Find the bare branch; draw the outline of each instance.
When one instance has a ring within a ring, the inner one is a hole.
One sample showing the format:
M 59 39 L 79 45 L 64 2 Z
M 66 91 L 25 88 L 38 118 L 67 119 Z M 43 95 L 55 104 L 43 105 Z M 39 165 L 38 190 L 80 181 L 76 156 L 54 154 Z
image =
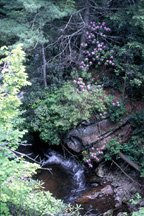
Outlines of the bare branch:
M 117 163 L 113 160 L 112 161 L 124 174 L 133 182 L 134 182 L 139 185 L 143 187 L 144 187 L 144 186 L 139 183 L 129 176 Z

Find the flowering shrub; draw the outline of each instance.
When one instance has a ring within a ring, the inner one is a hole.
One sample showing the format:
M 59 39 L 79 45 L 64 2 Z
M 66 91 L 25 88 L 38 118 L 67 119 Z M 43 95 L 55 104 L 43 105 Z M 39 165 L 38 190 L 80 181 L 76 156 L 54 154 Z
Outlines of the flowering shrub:
M 122 100 L 118 100 L 116 101 L 112 101 L 110 104 L 109 102 L 108 109 L 109 114 L 110 112 L 110 117 L 111 121 L 119 121 L 123 114 L 124 114 L 125 110 L 125 108 L 122 102 Z
M 79 77 L 78 80 L 74 79 L 73 82 L 74 84 L 75 82 L 77 89 L 76 87 L 76 92 L 80 92 L 81 91 L 83 92 L 86 91 L 84 92 L 92 90 L 92 87 L 90 85 L 86 85 L 83 81 L 82 78 Z M 100 88 L 102 88 L 102 86 L 100 85 L 99 85 L 95 86 L 96 93 L 97 92 L 101 92 Z
M 107 39 L 107 35 L 111 30 L 110 28 L 106 27 L 105 22 L 100 23 L 96 24 L 95 22 L 90 22 L 90 24 L 88 27 L 89 30 L 86 33 L 87 37 L 87 41 L 86 43 L 82 43 L 81 45 L 83 49 L 84 60 L 81 63 L 80 68 L 86 68 L 88 71 L 91 66 L 99 67 L 97 66 L 101 65 L 110 65 L 114 66 L 113 58 L 113 51 L 114 50 L 110 49 L 109 44 L 106 39 Z
M 98 148 L 94 147 L 91 147 L 90 149 L 86 151 L 86 150 L 82 152 L 82 153 L 84 157 L 83 158 L 84 162 L 86 162 L 89 166 L 90 167 L 92 168 L 94 166 L 92 165 L 93 161 L 94 161 L 98 162 L 99 160 L 99 156 L 104 153 L 103 152 L 103 151 L 99 149 L 101 148 L 96 147 Z
M 104 96 L 103 89 L 101 85 L 95 85 L 91 86 L 91 85 L 85 83 L 81 77 L 72 81 L 67 82 L 59 89 L 55 89 L 54 93 L 47 89 L 46 94 L 44 99 L 36 101 L 32 106 L 35 116 L 33 120 L 32 118 L 31 125 L 33 130 L 40 132 L 40 136 L 43 140 L 47 141 L 52 144 L 59 144 L 59 138 L 65 133 L 71 129 L 77 126 L 78 122 L 90 119 L 93 115 L 93 118 L 98 119 L 100 118 L 100 112 L 101 114 L 107 109 L 105 105 L 109 97 Z

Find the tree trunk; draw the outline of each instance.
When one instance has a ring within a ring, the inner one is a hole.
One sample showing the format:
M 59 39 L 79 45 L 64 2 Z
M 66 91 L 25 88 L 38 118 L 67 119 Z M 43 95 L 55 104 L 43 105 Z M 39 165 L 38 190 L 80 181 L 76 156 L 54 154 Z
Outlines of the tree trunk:
M 85 24 L 82 35 L 81 36 L 81 40 L 80 44 L 87 42 L 86 41 L 86 30 L 88 29 L 89 21 L 90 9 L 90 5 L 89 0 L 85 0 L 85 6 L 84 21 L 84 26 Z M 82 52 L 82 48 L 80 45 L 80 48 L 78 60 L 78 63 L 79 65 L 83 56 Z
M 44 87 L 47 87 L 46 72 L 46 60 L 45 55 L 44 44 L 42 43 L 41 45 L 42 49 L 42 53 L 43 67 L 43 75 Z

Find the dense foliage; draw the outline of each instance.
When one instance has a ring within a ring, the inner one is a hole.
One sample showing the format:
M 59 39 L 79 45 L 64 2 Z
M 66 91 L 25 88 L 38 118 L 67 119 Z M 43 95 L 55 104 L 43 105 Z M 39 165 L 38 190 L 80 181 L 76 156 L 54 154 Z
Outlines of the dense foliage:
M 45 91 L 45 98 L 42 100 L 38 100 L 31 106 L 34 111 L 34 119 L 32 119 L 31 124 L 33 131 L 40 131 L 40 137 L 44 140 L 49 142 L 49 144 L 59 144 L 59 139 L 63 137 L 60 137 L 67 132 L 72 128 L 76 127 L 79 122 L 90 119 L 92 114 L 95 119 L 99 119 L 101 114 L 99 113 L 103 113 L 106 108 L 105 104 L 108 99 L 104 96 L 103 89 L 101 85 L 95 85 L 93 86 L 87 85 L 83 82 L 82 78 L 78 78 L 78 81 L 74 80 L 69 82 L 65 82 L 65 84 L 59 89 L 55 88 L 53 92 L 50 92 L 49 89 Z
M 3 65 L 3 69 L 1 72 L 0 101 L 1 99 L 0 108 L 1 112 L 0 113 L 0 163 L 1 167 L 0 174 L 1 191 L 0 202 L 1 202 L 0 213 L 2 215 L 42 215 L 46 214 L 51 215 L 79 215 L 78 209 L 75 209 L 65 204 L 60 200 L 56 200 L 49 192 L 43 192 L 42 182 L 35 181 L 31 179 L 32 175 L 41 167 L 37 164 L 28 162 L 23 159 L 24 158 L 18 156 L 16 149 L 21 142 L 22 137 L 25 132 L 24 130 L 19 130 L 18 127 L 22 121 L 21 116 L 20 118 L 21 113 L 19 109 L 21 102 L 18 96 L 21 88 L 26 85 L 30 84 L 27 80 L 27 74 L 25 73 L 25 69 L 23 65 L 24 53 L 21 48 L 21 45 L 18 45 L 17 48 L 12 50 L 11 52 L 7 51 L 4 52 L 5 58 L 2 58 L 0 63 Z M 4 46 L 2 50 L 6 49 Z
M 33 215 L 33 209 L 43 215 L 47 212 L 51 215 L 60 215 L 70 211 L 71 206 L 67 206 L 60 201 L 53 198 L 49 192 L 45 193 L 41 190 L 42 186 L 40 182 L 31 181 L 31 176 L 40 166 L 36 164 L 32 164 L 25 161 L 16 155 L 16 149 L 27 129 L 29 134 L 37 133 L 41 139 L 50 145 L 59 145 L 66 133 L 71 129 L 90 119 L 97 121 L 109 117 L 112 122 L 119 122 L 123 116 L 130 119 L 129 121 L 133 128 L 132 138 L 120 145 L 117 139 L 113 139 L 107 143 L 105 158 L 111 161 L 121 151 L 131 160 L 140 166 L 141 176 L 144 177 L 144 147 L 143 143 L 144 119 L 144 109 L 130 116 L 125 107 L 126 100 L 136 101 L 143 100 L 144 86 L 144 0 L 82 0 L 78 1 L 72 0 L 24 0 L 0 0 L 0 46 L 8 46 L 2 48 L 0 52 L 0 154 L 0 163 L 2 166 L 0 178 L 2 190 L 1 203 L 2 201 L 2 214 L 7 214 L 17 207 L 20 211 L 19 214 L 29 208 L 30 210 L 29 214 Z M 84 151 L 84 161 L 92 168 L 92 161 L 98 161 L 100 156 L 103 152 L 98 149 L 91 149 Z M 115 90 L 121 92 L 121 98 L 117 99 L 113 97 Z M 78 214 L 77 210 L 72 209 L 73 214 Z M 25 53 L 22 51 L 20 43 L 23 43 L 23 48 Z M 111 89 L 108 95 L 107 88 Z M 46 199 L 52 200 L 46 203 Z M 18 181 L 15 187 L 15 181 Z M 22 65 L 24 60 L 25 66 Z M 21 103 L 21 95 L 23 95 Z M 22 193 L 25 198 L 23 200 Z

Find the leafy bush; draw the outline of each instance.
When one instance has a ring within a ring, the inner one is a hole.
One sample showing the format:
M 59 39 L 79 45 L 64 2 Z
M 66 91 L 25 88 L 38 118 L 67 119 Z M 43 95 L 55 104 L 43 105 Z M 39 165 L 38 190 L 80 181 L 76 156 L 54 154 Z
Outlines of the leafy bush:
M 114 121 L 112 122 L 116 121 L 116 122 L 120 121 L 121 118 L 125 111 L 125 108 L 122 102 L 122 100 L 117 100 L 119 101 L 110 101 L 112 102 L 108 104 L 108 113 L 109 111 L 111 121 Z
M 144 145 L 143 147 L 144 140 L 144 132 L 138 135 L 133 135 L 129 141 L 127 142 L 129 143 L 124 143 L 122 146 L 122 150 L 128 158 L 139 165 L 141 169 L 140 172 L 141 170 L 141 177 L 144 177 Z
M 92 163 L 94 162 L 92 161 L 97 161 L 98 163 L 99 159 L 99 157 L 102 153 L 103 155 L 103 151 L 98 148 L 92 147 L 91 148 L 82 152 L 83 157 L 83 161 L 87 163 L 89 166 L 90 167 L 92 168 L 93 167 Z
M 144 111 L 142 108 L 141 110 L 136 112 L 132 117 L 131 115 L 130 121 L 135 129 L 134 134 L 136 134 L 144 130 Z
M 144 208 L 142 207 L 138 210 L 140 211 L 134 212 L 133 211 L 132 216 L 143 216 L 144 214 Z
M 44 100 L 39 100 L 35 102 L 32 106 L 35 116 L 31 123 L 33 130 L 40 132 L 40 137 L 44 140 L 49 142 L 49 144 L 59 144 L 59 138 L 69 130 L 77 126 L 78 122 L 82 120 L 86 120 L 90 119 L 93 114 L 96 119 L 99 119 L 101 113 L 106 109 L 105 104 L 108 99 L 103 95 L 103 89 L 101 85 L 96 85 L 90 86 L 83 82 L 82 77 L 77 80 L 73 80 L 73 82 L 69 81 L 63 84 L 63 86 L 59 89 L 56 88 L 52 93 L 48 88 L 46 91 Z
M 106 148 L 105 146 L 106 152 L 104 156 L 106 161 L 108 160 L 112 160 L 112 159 L 114 155 L 117 159 L 118 158 L 117 154 L 119 153 L 122 148 L 122 147 L 119 143 L 117 138 L 114 138 L 110 140 L 110 141 L 106 143 Z
M 8 55 L 0 61 L 3 67 L 1 79 L 0 94 L 0 101 L 1 99 L 0 108 L 0 166 L 1 164 L 0 175 L 1 193 L 0 200 L 1 206 L 0 211 L 0 215 L 6 216 L 13 215 L 44 215 L 61 216 L 65 215 L 69 216 L 74 215 L 79 215 L 79 207 L 77 206 L 76 208 L 69 205 L 64 204 L 61 200 L 56 200 L 50 193 L 43 190 L 42 183 L 31 179 L 32 175 L 41 167 L 38 164 L 34 163 L 33 164 L 26 161 L 21 157 L 18 156 L 16 149 L 21 141 L 25 131 L 20 131 L 16 124 L 21 122 L 20 117 L 21 113 L 19 109 L 21 102 L 18 96 L 21 87 L 30 83 L 26 81 L 27 76 L 24 70 L 23 64 L 24 54 L 21 48 L 21 45 L 18 45 L 16 49 L 12 50 L 11 52 L 7 51 L 3 54 Z

